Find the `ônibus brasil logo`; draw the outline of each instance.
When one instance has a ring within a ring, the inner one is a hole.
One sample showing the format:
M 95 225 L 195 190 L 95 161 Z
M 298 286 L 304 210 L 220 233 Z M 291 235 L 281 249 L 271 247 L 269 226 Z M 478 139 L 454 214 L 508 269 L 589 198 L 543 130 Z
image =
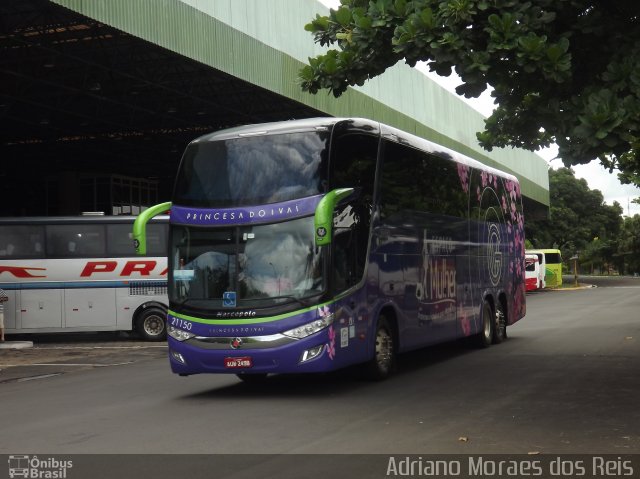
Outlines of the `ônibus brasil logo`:
M 73 461 L 69 460 L 63 460 L 50 457 L 44 458 L 40 458 L 36 455 L 32 456 L 26 455 L 10 455 L 8 459 L 9 477 L 13 479 L 17 477 L 39 479 L 63 479 L 67 478 L 67 470 L 73 468 Z

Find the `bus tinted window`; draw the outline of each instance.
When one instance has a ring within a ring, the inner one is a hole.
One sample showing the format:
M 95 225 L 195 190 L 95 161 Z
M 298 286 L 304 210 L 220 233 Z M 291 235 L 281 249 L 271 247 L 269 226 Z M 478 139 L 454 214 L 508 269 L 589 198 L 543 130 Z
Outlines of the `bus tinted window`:
M 109 224 L 107 227 L 107 255 L 114 257 L 124 256 L 124 257 L 136 255 L 131 234 L 132 229 L 131 224 Z M 152 223 L 147 226 L 146 232 L 147 236 L 147 256 L 163 256 L 167 254 L 167 237 L 168 233 L 166 224 L 154 224 Z
M 322 182 L 325 178 L 328 131 L 314 131 L 274 135 L 236 138 L 225 140 L 190 144 L 183 157 L 175 187 L 174 202 L 183 206 L 222 207 L 251 205 L 275 203 L 318 194 L 322 192 Z
M 71 224 L 67 225 L 49 225 L 46 227 L 47 249 L 47 255 L 54 257 L 82 257 L 103 256 L 105 253 L 105 231 L 103 225 L 78 224 Z
M 135 255 L 135 250 L 131 236 L 131 226 L 128 224 L 112 224 L 107 226 L 107 256 L 131 256 Z
M 0 258 L 31 258 L 42 257 L 44 254 L 44 229 L 40 226 L 15 225 L 0 226 Z
M 376 168 L 378 144 L 378 137 L 369 135 L 357 134 L 338 134 L 333 141 L 331 163 L 331 189 L 344 187 L 361 188 L 361 196 L 367 198 L 370 203 L 373 199 L 373 194 Z
M 151 256 L 165 256 L 167 253 L 168 225 L 152 224 L 147 227 L 147 254 Z
M 414 210 L 444 215 L 465 218 L 467 213 L 467 196 L 461 188 L 456 163 L 432 154 L 390 141 L 386 141 L 384 147 L 384 155 L 381 185 L 382 196 L 381 201 L 382 213 L 385 218 L 406 210 Z
M 369 232 L 372 212 L 379 137 L 370 134 L 354 133 L 348 130 L 345 132 L 337 131 L 332 142 L 331 171 L 331 189 L 343 187 L 358 188 L 358 195 L 348 204 L 338 208 L 334 217 L 334 249 L 333 266 L 335 291 L 342 291 L 358 283 L 364 274 L 369 242 Z
M 560 253 L 545 253 L 546 261 L 547 264 L 558 264 L 562 262 Z

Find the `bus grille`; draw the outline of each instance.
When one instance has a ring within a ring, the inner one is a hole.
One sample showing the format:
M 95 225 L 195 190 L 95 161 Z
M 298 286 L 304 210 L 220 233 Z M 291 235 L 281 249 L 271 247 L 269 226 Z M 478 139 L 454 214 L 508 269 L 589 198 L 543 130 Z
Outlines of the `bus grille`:
M 167 281 L 133 281 L 129 283 L 129 295 L 162 295 L 167 296 Z

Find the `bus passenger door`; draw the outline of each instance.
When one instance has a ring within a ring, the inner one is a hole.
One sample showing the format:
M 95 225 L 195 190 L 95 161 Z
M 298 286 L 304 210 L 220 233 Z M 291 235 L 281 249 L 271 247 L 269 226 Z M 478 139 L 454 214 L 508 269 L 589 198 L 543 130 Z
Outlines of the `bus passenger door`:
M 21 317 L 21 328 L 25 329 L 52 328 L 60 328 L 62 324 L 62 309 L 64 289 L 35 289 L 33 290 L 21 290 L 21 297 L 20 313 Z
M 4 323 L 6 330 L 11 330 L 17 328 L 16 320 L 18 305 L 19 296 L 19 292 L 14 290 L 5 290 L 8 300 L 3 303 L 4 317 Z

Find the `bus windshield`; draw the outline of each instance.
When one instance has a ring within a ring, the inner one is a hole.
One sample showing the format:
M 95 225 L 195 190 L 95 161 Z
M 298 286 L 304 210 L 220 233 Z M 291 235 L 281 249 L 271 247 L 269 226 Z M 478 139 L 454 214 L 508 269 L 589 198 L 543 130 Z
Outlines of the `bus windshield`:
M 171 301 L 187 305 L 195 309 L 263 307 L 302 299 L 322 293 L 325 289 L 323 269 L 323 250 L 315 248 L 313 232 L 313 216 L 280 223 L 222 228 L 175 226 L 171 238 Z M 230 303 L 223 300 L 224 294 L 230 292 L 235 293 L 235 299 Z
M 323 130 L 271 135 L 250 136 L 210 142 L 194 142 L 189 145 L 182 160 L 174 192 L 174 203 L 183 206 L 196 206 L 210 208 L 267 204 L 289 200 L 322 193 L 323 182 L 326 177 L 328 142 L 329 133 Z

